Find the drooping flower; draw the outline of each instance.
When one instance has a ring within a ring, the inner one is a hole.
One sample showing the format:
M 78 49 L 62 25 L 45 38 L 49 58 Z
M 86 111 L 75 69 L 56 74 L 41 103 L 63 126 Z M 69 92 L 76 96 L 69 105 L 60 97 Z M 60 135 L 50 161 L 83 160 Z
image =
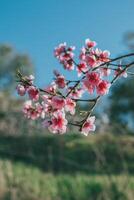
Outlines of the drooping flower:
M 94 123 L 95 121 L 95 116 L 90 116 L 92 117 L 88 117 L 88 118 L 83 125 L 81 131 L 81 133 L 85 135 L 86 136 L 90 133 L 88 132 L 95 131 L 95 127 L 96 128 Z

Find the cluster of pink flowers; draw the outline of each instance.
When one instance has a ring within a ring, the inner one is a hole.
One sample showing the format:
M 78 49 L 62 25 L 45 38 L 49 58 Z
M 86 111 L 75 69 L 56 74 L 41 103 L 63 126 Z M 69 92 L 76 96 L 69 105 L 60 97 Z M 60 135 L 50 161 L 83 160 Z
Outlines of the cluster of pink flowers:
M 74 51 L 75 47 L 68 47 L 66 43 L 60 44 L 54 51 L 54 55 L 63 66 L 67 70 L 72 70 L 77 69 L 78 77 L 82 76 L 81 79 L 75 80 L 66 80 L 65 76 L 54 70 L 54 81 L 47 87 L 43 89 L 37 88 L 34 84 L 34 78 L 31 74 L 29 77 L 20 77 L 20 82 L 17 87 L 17 91 L 20 96 L 28 95 L 29 100 L 25 102 L 23 110 L 25 116 L 33 120 L 40 118 L 44 119 L 42 123 L 44 127 L 47 127 L 50 132 L 64 134 L 67 130 L 67 124 L 73 124 L 78 126 L 82 134 L 87 135 L 92 131 L 95 131 L 95 116 L 92 116 L 90 112 L 86 115 L 84 119 L 77 124 L 68 121 L 68 115 L 75 115 L 77 101 L 82 98 L 84 93 L 87 92 L 90 97 L 92 94 L 99 96 L 106 95 L 109 91 L 111 84 L 109 80 L 109 76 L 121 76 L 126 77 L 127 73 L 122 68 L 120 64 L 114 72 L 115 73 L 111 73 L 111 69 L 109 68 L 110 58 L 110 54 L 108 50 L 103 51 L 95 47 L 97 46 L 96 42 L 86 38 L 85 44 L 82 48 L 79 55 L 79 60 L 78 64 L 74 59 Z
M 72 70 L 74 69 L 74 64 L 73 59 L 74 55 L 73 50 L 75 50 L 75 47 L 73 46 L 67 47 L 66 43 L 62 43 L 64 44 L 61 44 L 57 47 L 55 48 L 54 53 L 55 57 L 61 62 L 59 63 L 62 63 L 65 69 Z
M 108 93 L 109 91 L 109 89 L 111 85 L 108 81 L 104 80 L 101 79 L 100 73 L 96 72 L 88 72 L 86 75 L 85 79 L 83 81 L 84 87 L 87 89 L 90 94 L 94 94 L 93 93 L 96 87 L 97 94 L 100 95 L 104 95 Z
M 40 118 L 38 117 L 44 118 L 45 116 L 45 114 L 43 106 L 39 103 L 37 103 L 33 104 L 31 100 L 29 100 L 24 103 L 23 112 L 26 117 L 33 120 Z

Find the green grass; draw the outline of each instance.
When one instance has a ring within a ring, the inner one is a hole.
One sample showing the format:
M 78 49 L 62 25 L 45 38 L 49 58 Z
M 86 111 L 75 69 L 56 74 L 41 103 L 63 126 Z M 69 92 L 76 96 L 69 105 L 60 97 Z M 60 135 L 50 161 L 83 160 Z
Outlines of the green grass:
M 5 200 L 89 200 L 109 200 L 107 199 L 114 200 L 127 200 L 125 199 L 133 200 L 134 190 L 134 176 L 119 175 L 117 176 L 113 175 L 107 176 L 109 175 L 84 175 L 80 174 L 72 175 L 63 174 L 55 175 L 51 173 L 45 173 L 40 170 L 36 167 L 31 167 L 21 163 L 14 163 L 10 161 L 6 160 L 0 160 L 0 199 Z
M 88 174 L 116 174 L 123 173 L 127 170 L 129 173 L 134 174 L 134 137 L 130 136 L 113 136 L 109 134 L 101 135 L 90 135 L 89 137 L 85 137 L 69 134 L 71 135 L 57 136 L 52 135 L 42 136 L 13 136 L 0 136 L 0 158 L 4 159 L 8 159 L 15 162 L 22 162 L 30 166 L 34 166 L 39 168 L 45 172 L 62 173 L 75 174 L 79 173 Z
M 117 137 L 109 134 L 101 135 L 93 135 L 88 137 L 84 137 L 70 134 L 71 135 L 57 136 L 52 135 L 40 136 L 10 136 L 0 135 L 0 200 L 133 200 L 134 192 L 134 137 L 130 136 L 119 136 Z

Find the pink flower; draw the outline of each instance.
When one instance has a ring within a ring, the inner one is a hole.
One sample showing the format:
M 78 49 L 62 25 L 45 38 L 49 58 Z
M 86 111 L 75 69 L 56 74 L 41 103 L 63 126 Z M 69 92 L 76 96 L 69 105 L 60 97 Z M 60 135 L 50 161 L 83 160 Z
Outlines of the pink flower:
M 42 95 L 41 98 L 43 99 L 44 103 L 51 104 L 52 97 L 48 95 Z
M 95 41 L 91 41 L 90 39 L 86 39 L 85 42 L 86 46 L 89 48 L 95 47 L 97 44 Z
M 55 133 L 60 133 L 62 134 L 66 132 L 67 126 L 67 120 L 65 118 L 65 114 L 63 112 L 59 111 L 57 112 L 55 112 L 52 117 L 51 119 L 51 123 L 49 127 L 48 128 L 50 132 Z
M 16 88 L 17 92 L 20 96 L 24 96 L 26 93 L 26 87 L 22 86 L 24 85 L 19 84 Z
M 35 105 L 37 113 L 38 112 L 40 116 L 40 117 L 44 119 L 45 117 L 45 111 L 43 107 L 40 103 L 36 103 Z
M 102 62 L 106 62 L 110 61 L 109 55 L 110 57 L 110 52 L 106 50 L 102 52 L 101 52 L 99 56 L 99 60 Z
M 65 77 L 61 75 L 60 75 L 56 77 L 56 81 L 55 82 L 59 88 L 63 89 L 63 87 L 64 89 L 66 85 L 65 78 Z
M 100 95 L 104 95 L 108 93 L 109 91 L 109 89 L 111 85 L 111 83 L 109 83 L 109 82 L 105 80 L 101 80 L 99 84 L 97 86 L 97 94 Z
M 78 75 L 79 77 L 84 71 L 85 73 L 88 69 L 87 66 L 85 62 L 81 62 L 77 67 Z
M 97 62 L 96 57 L 93 55 L 86 55 L 85 62 L 86 60 L 87 65 L 88 65 L 93 68 L 94 67 L 96 67 L 98 63 Z
M 34 101 L 38 101 L 39 99 L 39 91 L 36 87 L 32 86 L 28 87 L 28 94 L 30 99 Z
M 107 68 L 100 68 L 101 72 L 101 75 L 104 76 L 109 76 L 111 72 L 111 69 Z
M 68 112 L 70 112 L 70 114 L 74 115 L 75 113 L 76 102 L 69 98 L 66 99 L 65 110 Z
M 64 108 L 65 104 L 65 100 L 62 98 L 57 96 L 53 96 L 55 97 L 52 97 L 52 99 L 51 103 L 53 108 L 55 109 L 59 109 L 60 110 Z
M 75 89 L 74 91 L 73 87 L 69 87 L 68 90 L 69 93 L 70 91 L 71 90 L 72 90 L 70 94 L 69 95 L 69 97 L 77 99 L 77 98 L 81 98 L 84 92 L 84 89 L 80 87 L 81 88 L 75 88 Z
M 46 91 L 51 94 L 55 94 L 56 93 L 56 89 L 57 87 L 55 83 L 53 81 L 50 85 L 43 89 Z
M 115 69 L 115 76 L 119 75 L 120 76 L 125 77 L 123 78 L 127 78 L 127 72 L 125 70 L 124 72 L 121 66 L 120 65 L 117 69 L 116 71 Z
M 83 85 L 84 89 L 89 90 L 87 91 L 91 94 L 93 94 L 94 90 L 95 90 L 95 86 L 91 85 L 87 79 L 84 79 L 83 81 Z
M 95 127 L 96 128 L 94 124 L 95 120 L 95 116 L 91 116 L 93 117 L 89 117 L 83 125 L 82 128 L 81 133 L 85 135 L 86 137 L 88 135 L 90 131 L 95 131 Z
M 66 43 L 65 42 L 60 44 L 59 45 L 59 46 L 54 49 L 54 53 L 55 57 L 59 58 L 61 54 L 65 52 L 66 48 Z
M 86 74 L 86 78 L 89 84 L 93 86 L 97 86 L 100 81 L 100 74 L 96 72 L 90 72 Z
M 63 60 L 63 62 L 61 62 L 63 65 L 64 69 L 70 70 L 68 71 L 74 70 L 74 64 L 72 60 L 73 59 L 68 59 L 70 60 Z
M 86 48 L 84 47 L 82 47 L 81 52 L 79 56 L 79 59 L 83 61 L 85 61 L 86 55 Z
M 25 117 L 29 118 L 33 120 L 34 120 L 40 117 L 43 118 L 45 117 L 45 113 L 43 107 L 38 103 L 34 105 L 32 105 L 32 101 L 30 100 L 28 101 L 27 101 L 24 103 L 23 112 L 25 115 Z
M 67 48 L 66 43 L 62 43 L 64 44 L 61 44 L 57 47 L 55 48 L 54 53 L 54 54 L 60 62 L 62 65 L 63 63 L 63 67 L 68 70 L 73 70 L 74 68 L 73 58 L 74 56 L 73 49 L 74 51 L 75 47 L 71 46 Z
M 44 109 L 44 113 L 45 111 L 46 115 L 50 115 L 53 111 L 53 108 L 51 104 L 49 104 L 42 102 L 42 103 Z

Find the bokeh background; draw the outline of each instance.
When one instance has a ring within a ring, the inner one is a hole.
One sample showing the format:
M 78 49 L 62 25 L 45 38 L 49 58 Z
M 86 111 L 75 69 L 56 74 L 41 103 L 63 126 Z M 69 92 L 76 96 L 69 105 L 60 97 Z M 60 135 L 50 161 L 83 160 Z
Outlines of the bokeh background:
M 83 0 L 25 0 L 21 1 L 15 0 L 0 0 L 0 106 L 0 199 L 5 200 L 93 200 L 133 200 L 134 192 L 134 96 L 133 88 L 134 82 L 134 77 L 130 76 L 127 80 L 122 78 L 118 82 L 111 90 L 109 95 L 102 100 L 95 112 L 97 116 L 97 129 L 95 133 L 87 137 L 81 136 L 73 127 L 66 135 L 60 136 L 51 134 L 41 127 L 40 122 L 27 121 L 22 114 L 21 111 L 24 99 L 18 97 L 15 91 L 16 83 L 16 70 L 19 66 L 26 74 L 34 74 L 36 78 L 36 84 L 42 88 L 51 82 L 54 68 L 58 69 L 68 77 L 73 79 L 76 74 L 71 72 L 66 73 L 53 56 L 53 49 L 60 43 L 65 41 L 70 45 L 75 45 L 77 48 L 76 53 L 78 53 L 86 38 L 90 38 L 96 41 L 101 49 L 108 49 L 113 57 L 134 51 L 134 0 L 123 0 L 105 0 L 99 1 Z

